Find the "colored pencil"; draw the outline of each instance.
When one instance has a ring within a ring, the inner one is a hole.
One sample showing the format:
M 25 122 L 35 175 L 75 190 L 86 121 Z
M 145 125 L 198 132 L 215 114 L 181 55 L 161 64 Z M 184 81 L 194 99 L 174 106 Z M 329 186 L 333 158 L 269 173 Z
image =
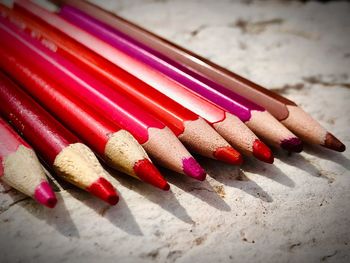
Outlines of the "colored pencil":
M 79 142 L 78 138 L 64 127 L 27 94 L 17 86 L 6 76 L 0 72 L 0 104 L 2 105 L 0 112 L 30 144 L 36 152 L 49 166 L 53 168 L 57 175 L 63 179 L 87 191 L 112 205 L 116 204 L 119 198 L 114 188 L 107 179 L 107 174 L 98 161 L 91 150 L 86 146 Z
M 145 111 L 137 105 L 131 102 L 103 83 L 88 74 L 69 61 L 61 57 L 43 46 L 37 41 L 21 32 L 2 18 L 1 23 L 3 37 L 15 39 L 17 49 L 22 49 L 24 54 L 32 60 L 33 65 L 39 65 L 43 73 L 49 75 L 56 80 L 60 86 L 91 105 L 94 109 L 102 114 L 106 114 L 110 120 L 114 121 L 123 128 L 129 131 L 159 163 L 173 170 L 187 175 L 199 180 L 205 180 L 205 172 L 172 132 L 161 122 Z M 169 148 L 173 150 L 170 153 Z
M 204 156 L 227 162 L 233 164 L 242 164 L 242 156 L 235 150 L 206 122 L 196 114 L 187 109 L 146 84 L 120 68 L 116 66 L 59 31 L 33 17 L 29 17 L 0 7 L 0 9 L 8 15 L 10 20 L 15 20 L 14 24 L 20 24 L 21 29 L 28 32 L 29 35 L 34 36 L 43 43 L 49 43 L 56 48 L 51 49 L 72 61 L 85 71 L 90 72 L 96 77 L 100 77 L 105 83 L 127 96 L 136 103 L 143 106 L 167 125 L 188 148 Z
M 164 190 L 169 190 L 169 184 L 166 182 L 157 169 L 150 161 L 147 155 L 143 149 L 133 137 L 126 131 L 121 129 L 113 123 L 108 121 L 81 102 L 75 98 L 70 96 L 56 84 L 57 82 L 41 72 L 40 68 L 35 68 L 29 60 L 26 54 L 21 54 L 21 51 L 12 45 L 16 42 L 9 39 L 4 38 L 0 50 L 0 66 L 14 79 L 39 102 L 69 128 L 73 131 L 105 161 L 109 166 L 150 184 Z
M 273 157 L 270 149 L 263 144 L 238 118 L 224 111 L 208 101 L 199 97 L 166 78 L 162 78 L 160 82 L 154 82 L 152 86 L 178 103 L 194 112 L 206 120 L 231 144 L 247 155 L 253 155 L 259 159 L 271 163 L 273 162 Z M 135 70 L 142 75 L 145 71 L 149 74 L 153 74 L 154 70 L 122 53 L 100 40 L 72 25 L 54 14 L 47 12 L 41 8 L 29 2 L 17 2 L 14 7 L 15 10 L 33 15 L 41 19 L 52 26 L 61 25 L 58 29 L 94 51 L 111 62 L 118 65 L 121 60 L 127 66 L 123 69 L 133 72 Z
M 192 91 L 211 101 L 240 118 L 255 133 L 266 141 L 273 145 L 281 147 L 289 151 L 301 152 L 302 148 L 302 142 L 293 134 L 275 119 L 263 108 L 247 100 L 239 95 L 220 86 L 213 82 L 209 85 L 198 80 L 160 57 L 155 55 L 143 48 L 142 44 L 131 40 L 124 35 L 76 9 L 69 6 L 63 6 L 60 10 L 59 15 L 68 21 L 79 27 L 125 53 L 143 62 Z
M 291 131 L 307 143 L 318 144 L 327 148 L 340 152 L 345 151 L 345 145 L 323 127 L 314 119 L 294 102 L 255 83 L 212 62 L 161 37 L 114 14 L 108 12 L 91 3 L 84 1 L 75 1 L 62 0 L 57 2 L 59 2 L 71 5 L 83 11 L 138 41 L 143 43 L 163 56 L 186 67 L 186 72 L 195 76 L 200 75 L 203 81 L 211 80 L 216 82 L 228 89 L 233 91 L 263 107 L 270 112 L 273 116 L 284 124 Z
M 50 208 L 54 208 L 57 202 L 56 197 L 49 184 L 46 178 L 45 173 L 38 159 L 33 150 L 2 118 L 0 118 L 0 179 L 7 184 L 24 194 L 31 197 L 39 203 Z

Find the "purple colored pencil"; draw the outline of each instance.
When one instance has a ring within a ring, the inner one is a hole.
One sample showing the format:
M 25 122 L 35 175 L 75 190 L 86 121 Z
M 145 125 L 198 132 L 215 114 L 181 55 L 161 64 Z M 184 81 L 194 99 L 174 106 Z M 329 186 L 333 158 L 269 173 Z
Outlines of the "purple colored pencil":
M 256 104 L 212 81 L 207 79 L 180 65 L 176 62 L 160 54 L 156 51 L 109 26 L 93 18 L 79 10 L 70 6 L 66 5 L 59 10 L 59 15 L 72 23 L 104 41 L 114 47 L 148 65 L 195 93 L 211 101 L 220 107 L 238 117 L 261 138 L 273 145 L 280 146 L 289 151 L 301 152 L 302 148 L 302 142 L 263 108 Z

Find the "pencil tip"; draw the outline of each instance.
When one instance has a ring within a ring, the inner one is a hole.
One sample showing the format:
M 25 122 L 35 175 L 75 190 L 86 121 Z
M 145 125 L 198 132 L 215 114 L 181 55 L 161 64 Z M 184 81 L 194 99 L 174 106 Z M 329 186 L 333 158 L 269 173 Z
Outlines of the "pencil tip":
M 263 142 L 257 139 L 256 139 L 253 144 L 253 155 L 258 159 L 261 161 L 272 164 L 274 161 L 274 157 L 272 152 L 270 148 L 266 146 Z
M 293 138 L 283 140 L 280 145 L 282 148 L 290 152 L 295 152 L 300 153 L 303 149 L 303 145 L 302 141 L 298 138 L 297 137 L 293 137 Z
M 133 168 L 137 176 L 143 181 L 152 185 L 165 191 L 167 191 L 171 188 L 167 182 L 163 177 L 154 164 L 149 161 L 151 160 L 146 159 L 142 159 L 135 164 Z
M 330 149 L 340 152 L 344 152 L 346 148 L 344 144 L 340 141 L 333 135 L 331 133 L 327 132 L 325 142 L 323 146 Z
M 45 181 L 41 183 L 36 187 L 34 195 L 34 199 L 41 204 L 42 204 L 50 208 L 54 208 L 55 207 L 57 203 L 57 199 L 54 192 L 53 191 L 48 182 Z
M 114 205 L 118 203 L 119 199 L 118 195 L 115 189 L 109 181 L 102 177 L 101 177 L 97 180 L 87 188 L 87 191 L 111 205 Z
M 236 165 L 240 165 L 243 163 L 243 159 L 241 154 L 233 148 L 229 146 L 225 147 L 221 147 L 216 149 L 214 153 L 214 157 L 219 160 L 227 163 Z
M 185 174 L 193 178 L 201 181 L 205 180 L 206 176 L 206 172 L 205 171 L 193 157 L 188 157 L 190 158 L 186 158 L 182 161 L 183 165 L 183 170 Z

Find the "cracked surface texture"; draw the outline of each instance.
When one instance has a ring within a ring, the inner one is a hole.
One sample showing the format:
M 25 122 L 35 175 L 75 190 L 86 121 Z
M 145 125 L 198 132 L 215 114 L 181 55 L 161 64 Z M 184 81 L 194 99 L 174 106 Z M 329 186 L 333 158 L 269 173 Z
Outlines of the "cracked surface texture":
M 119 180 L 111 179 L 123 197 L 116 207 L 110 207 L 84 192 L 64 184 L 58 185 L 58 206 L 53 210 L 42 208 L 33 201 L 4 186 L 0 190 L 0 262 L 7 262 L 198 262 L 350 262 L 350 157 L 349 150 L 341 155 L 315 146 L 306 146 L 303 153 L 290 156 L 281 151 L 276 151 L 275 165 L 269 165 L 253 160 L 247 160 L 241 168 L 226 165 L 204 158 L 199 158 L 200 163 L 207 169 L 209 176 L 205 182 L 198 182 L 177 174 L 164 171 L 171 185 L 171 192 L 161 192 L 134 179 L 111 172 Z M 343 2 L 283 1 L 212 1 L 208 0 L 168 1 L 151 0 L 117 1 L 95 1 L 100 5 L 119 14 L 244 76 L 292 99 L 349 147 L 350 102 L 350 3 Z

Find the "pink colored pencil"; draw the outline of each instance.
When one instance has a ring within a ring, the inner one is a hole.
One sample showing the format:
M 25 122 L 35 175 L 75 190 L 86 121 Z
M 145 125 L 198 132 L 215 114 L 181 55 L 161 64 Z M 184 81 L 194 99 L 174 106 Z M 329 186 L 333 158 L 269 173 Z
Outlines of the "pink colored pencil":
M 41 204 L 50 208 L 54 208 L 57 202 L 56 197 L 49 184 L 46 178 L 45 173 L 34 151 L 2 118 L 0 118 L 0 179 L 7 184 L 24 194 L 31 197 Z M 1 82 L 0 84 L 0 90 L 1 88 Z

